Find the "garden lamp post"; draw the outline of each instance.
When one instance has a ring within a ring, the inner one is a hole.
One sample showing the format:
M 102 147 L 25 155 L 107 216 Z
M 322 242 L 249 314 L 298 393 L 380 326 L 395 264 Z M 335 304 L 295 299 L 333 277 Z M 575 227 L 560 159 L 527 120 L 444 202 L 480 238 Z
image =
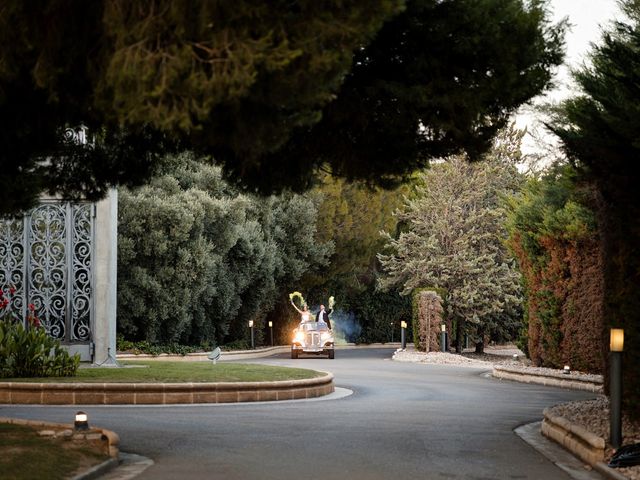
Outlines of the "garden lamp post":
M 613 448 L 617 449 L 621 446 L 622 438 L 622 419 L 621 414 L 622 392 L 622 355 L 624 344 L 624 330 L 613 328 L 610 331 L 610 442 Z
M 270 321 L 268 323 L 270 330 L 271 345 L 272 347 L 274 346 L 273 337 L 273 323 L 274 322 Z
M 446 324 L 443 323 L 441 326 L 441 350 L 442 352 L 446 352 Z
M 255 348 L 254 337 L 254 322 L 255 321 L 251 320 L 249 321 L 249 325 L 251 333 L 251 348 L 253 349 Z
M 405 321 L 401 321 L 401 347 L 403 350 L 406 349 L 406 338 L 405 331 L 407 327 L 407 323 Z
M 391 330 L 391 343 L 393 343 L 394 339 L 394 323 L 392 322 L 390 322 Z

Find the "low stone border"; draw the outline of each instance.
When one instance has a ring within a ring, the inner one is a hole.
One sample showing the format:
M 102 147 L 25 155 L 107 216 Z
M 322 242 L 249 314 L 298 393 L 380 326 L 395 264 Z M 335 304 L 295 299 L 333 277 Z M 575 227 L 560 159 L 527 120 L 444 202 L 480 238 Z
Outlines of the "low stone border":
M 567 375 L 563 373 L 559 372 L 540 373 L 512 367 L 500 366 L 494 366 L 492 376 L 499 378 L 526 383 L 532 383 L 587 391 L 597 393 L 603 393 L 603 387 L 602 381 L 580 378 L 579 376 L 572 374 Z
M 603 461 L 604 457 L 605 443 L 604 439 L 588 431 L 582 427 L 573 423 L 562 417 L 554 416 L 549 413 L 549 409 L 545 409 L 543 413 L 544 417 L 541 428 L 542 434 L 563 446 L 588 464 L 593 466 Z
M 223 351 L 218 362 L 250 359 L 255 358 L 261 358 L 283 353 L 289 353 L 291 349 L 290 345 L 278 346 L 261 348 L 253 350 Z M 212 361 L 208 358 L 209 352 L 199 352 L 182 355 L 174 354 L 162 354 L 158 355 L 142 354 L 131 354 L 121 353 L 117 355 L 117 360 L 172 361 Z M 335 345 L 335 349 L 339 350 L 346 349 L 366 349 L 389 348 L 398 348 L 401 344 L 397 342 L 382 344 L 357 344 L 351 343 Z
M 117 459 L 119 454 L 119 445 L 120 441 L 119 437 L 115 432 L 105 429 L 93 427 L 85 431 L 78 431 L 74 430 L 74 426 L 70 424 L 64 424 L 32 420 L 21 419 L 5 417 L 0 417 L 0 423 L 4 423 L 37 427 L 54 431 L 55 436 L 55 430 L 60 431 L 62 435 L 67 436 L 73 440 L 92 441 L 98 440 L 106 443 L 106 450 L 112 459 Z
M 175 383 L 48 383 L 0 382 L 0 404 L 95 405 L 134 404 L 182 404 L 205 403 L 227 403 L 302 399 L 323 396 L 334 392 L 333 374 L 328 373 L 320 377 L 296 380 L 267 382 Z
M 172 354 L 162 354 L 158 355 L 142 354 L 117 354 L 117 360 L 133 360 L 156 361 L 212 361 L 208 358 L 209 352 L 199 352 L 197 353 L 189 353 L 184 355 Z M 266 357 L 281 353 L 286 353 L 290 351 L 290 346 L 277 346 L 252 350 L 230 351 L 223 351 L 218 361 L 222 362 L 227 361 Z
M 567 450 L 606 477 L 613 480 L 625 480 L 628 478 L 604 464 L 605 449 L 606 443 L 604 439 L 588 431 L 581 426 L 572 423 L 568 420 L 562 417 L 554 416 L 549 413 L 549 408 L 543 411 L 544 418 L 541 427 L 541 433 L 546 437 L 561 445 Z

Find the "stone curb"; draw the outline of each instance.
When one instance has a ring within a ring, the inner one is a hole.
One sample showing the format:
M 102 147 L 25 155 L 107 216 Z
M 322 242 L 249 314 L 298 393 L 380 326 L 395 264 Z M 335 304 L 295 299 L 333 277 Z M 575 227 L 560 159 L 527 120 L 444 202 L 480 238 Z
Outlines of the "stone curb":
M 289 353 L 291 348 L 288 344 L 284 346 L 279 346 L 263 348 L 252 350 L 222 351 L 222 355 L 218 361 L 222 362 L 255 358 L 261 358 L 283 353 Z M 183 355 L 173 354 L 162 354 L 158 355 L 144 354 L 126 354 L 122 353 L 117 355 L 117 360 L 128 360 L 179 361 L 212 361 L 208 358 L 209 352 L 200 352 Z M 383 344 L 373 344 L 359 345 L 351 343 L 334 346 L 336 350 L 349 349 L 400 348 L 400 342 L 390 342 Z
M 84 472 L 77 475 L 71 478 L 71 480 L 91 480 L 99 478 L 104 475 L 108 472 L 119 466 L 119 460 L 115 458 L 110 458 L 110 459 L 102 463 L 90 468 Z
M 303 399 L 318 397 L 332 393 L 335 389 L 331 372 L 322 376 L 308 379 L 266 382 L 174 383 L 44 383 L 0 382 L 0 404 L 93 405 L 136 404 L 183 404 L 206 403 L 227 403 Z
M 562 417 L 554 416 L 549 413 L 549 409 L 545 409 L 543 412 L 544 417 L 541 428 L 541 432 L 545 437 L 549 438 L 562 446 L 574 455 L 591 466 L 600 473 L 609 478 L 615 480 L 627 480 L 627 477 L 615 471 L 604 463 L 604 454 L 606 442 L 603 438 L 596 435 Z
M 158 355 L 144 354 L 117 354 L 117 360 L 174 361 L 212 361 L 208 358 L 209 352 L 199 352 L 197 353 L 189 353 L 185 355 L 173 354 L 162 354 Z M 290 346 L 276 346 L 257 350 L 235 351 L 223 351 L 219 361 L 221 362 L 235 360 L 240 360 L 252 358 L 259 358 L 271 356 L 280 353 L 286 353 L 290 351 Z
M 628 477 L 624 476 L 613 469 L 609 467 L 604 463 L 600 462 L 593 466 L 594 469 L 603 475 L 613 480 L 628 480 Z
M 579 377 L 560 373 L 556 374 L 546 374 L 524 371 L 516 368 L 512 368 L 501 366 L 494 366 L 492 375 L 497 378 L 511 380 L 526 383 L 531 383 L 579 390 L 583 390 L 595 393 L 603 393 L 603 388 L 602 382 L 583 379 Z
M 551 415 L 548 408 L 543 411 L 544 417 L 541 428 L 543 435 L 555 441 L 587 463 L 592 466 L 604 460 L 605 440 L 588 431 L 579 425 L 573 424 L 565 418 Z

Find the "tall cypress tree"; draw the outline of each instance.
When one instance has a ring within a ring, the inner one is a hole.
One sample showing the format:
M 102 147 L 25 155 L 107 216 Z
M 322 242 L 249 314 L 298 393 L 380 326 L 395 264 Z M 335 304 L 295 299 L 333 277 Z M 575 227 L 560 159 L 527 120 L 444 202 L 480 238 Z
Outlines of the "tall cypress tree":
M 604 34 L 601 43 L 595 46 L 590 58 L 590 64 L 575 72 L 574 77 L 581 92 L 557 108 L 549 127 L 561 140 L 564 149 L 580 176 L 580 180 L 594 185 L 599 193 L 598 217 L 605 270 L 605 328 L 602 337 L 603 357 L 608 358 L 608 327 L 621 327 L 625 328 L 624 377 L 625 394 L 624 399 L 626 410 L 636 417 L 640 416 L 640 371 L 633 366 L 640 364 L 640 253 L 640 194 L 637 164 L 640 157 L 640 57 L 640 2 L 630 0 L 622 4 L 629 21 L 617 22 Z

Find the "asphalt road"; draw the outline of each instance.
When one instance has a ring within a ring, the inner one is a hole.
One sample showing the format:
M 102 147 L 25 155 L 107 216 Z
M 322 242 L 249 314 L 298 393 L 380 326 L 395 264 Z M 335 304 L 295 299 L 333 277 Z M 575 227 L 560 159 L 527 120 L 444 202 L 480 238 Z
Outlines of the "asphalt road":
M 254 360 L 258 363 L 288 365 L 334 372 L 336 386 L 353 390 L 352 396 L 334 400 L 305 401 L 223 405 L 146 407 L 136 406 L 107 407 L 91 406 L 84 408 L 93 424 L 116 431 L 121 436 L 121 450 L 149 457 L 156 463 L 136 478 L 143 479 L 258 479 L 262 480 L 321 479 L 569 479 L 565 473 L 514 434 L 513 428 L 541 419 L 544 407 L 568 400 L 590 398 L 593 394 L 486 378 L 482 369 L 392 362 L 390 349 L 337 350 L 335 360 L 313 357 L 291 360 L 283 356 Z M 78 407 L 1 406 L 0 416 L 38 419 L 70 423 Z

